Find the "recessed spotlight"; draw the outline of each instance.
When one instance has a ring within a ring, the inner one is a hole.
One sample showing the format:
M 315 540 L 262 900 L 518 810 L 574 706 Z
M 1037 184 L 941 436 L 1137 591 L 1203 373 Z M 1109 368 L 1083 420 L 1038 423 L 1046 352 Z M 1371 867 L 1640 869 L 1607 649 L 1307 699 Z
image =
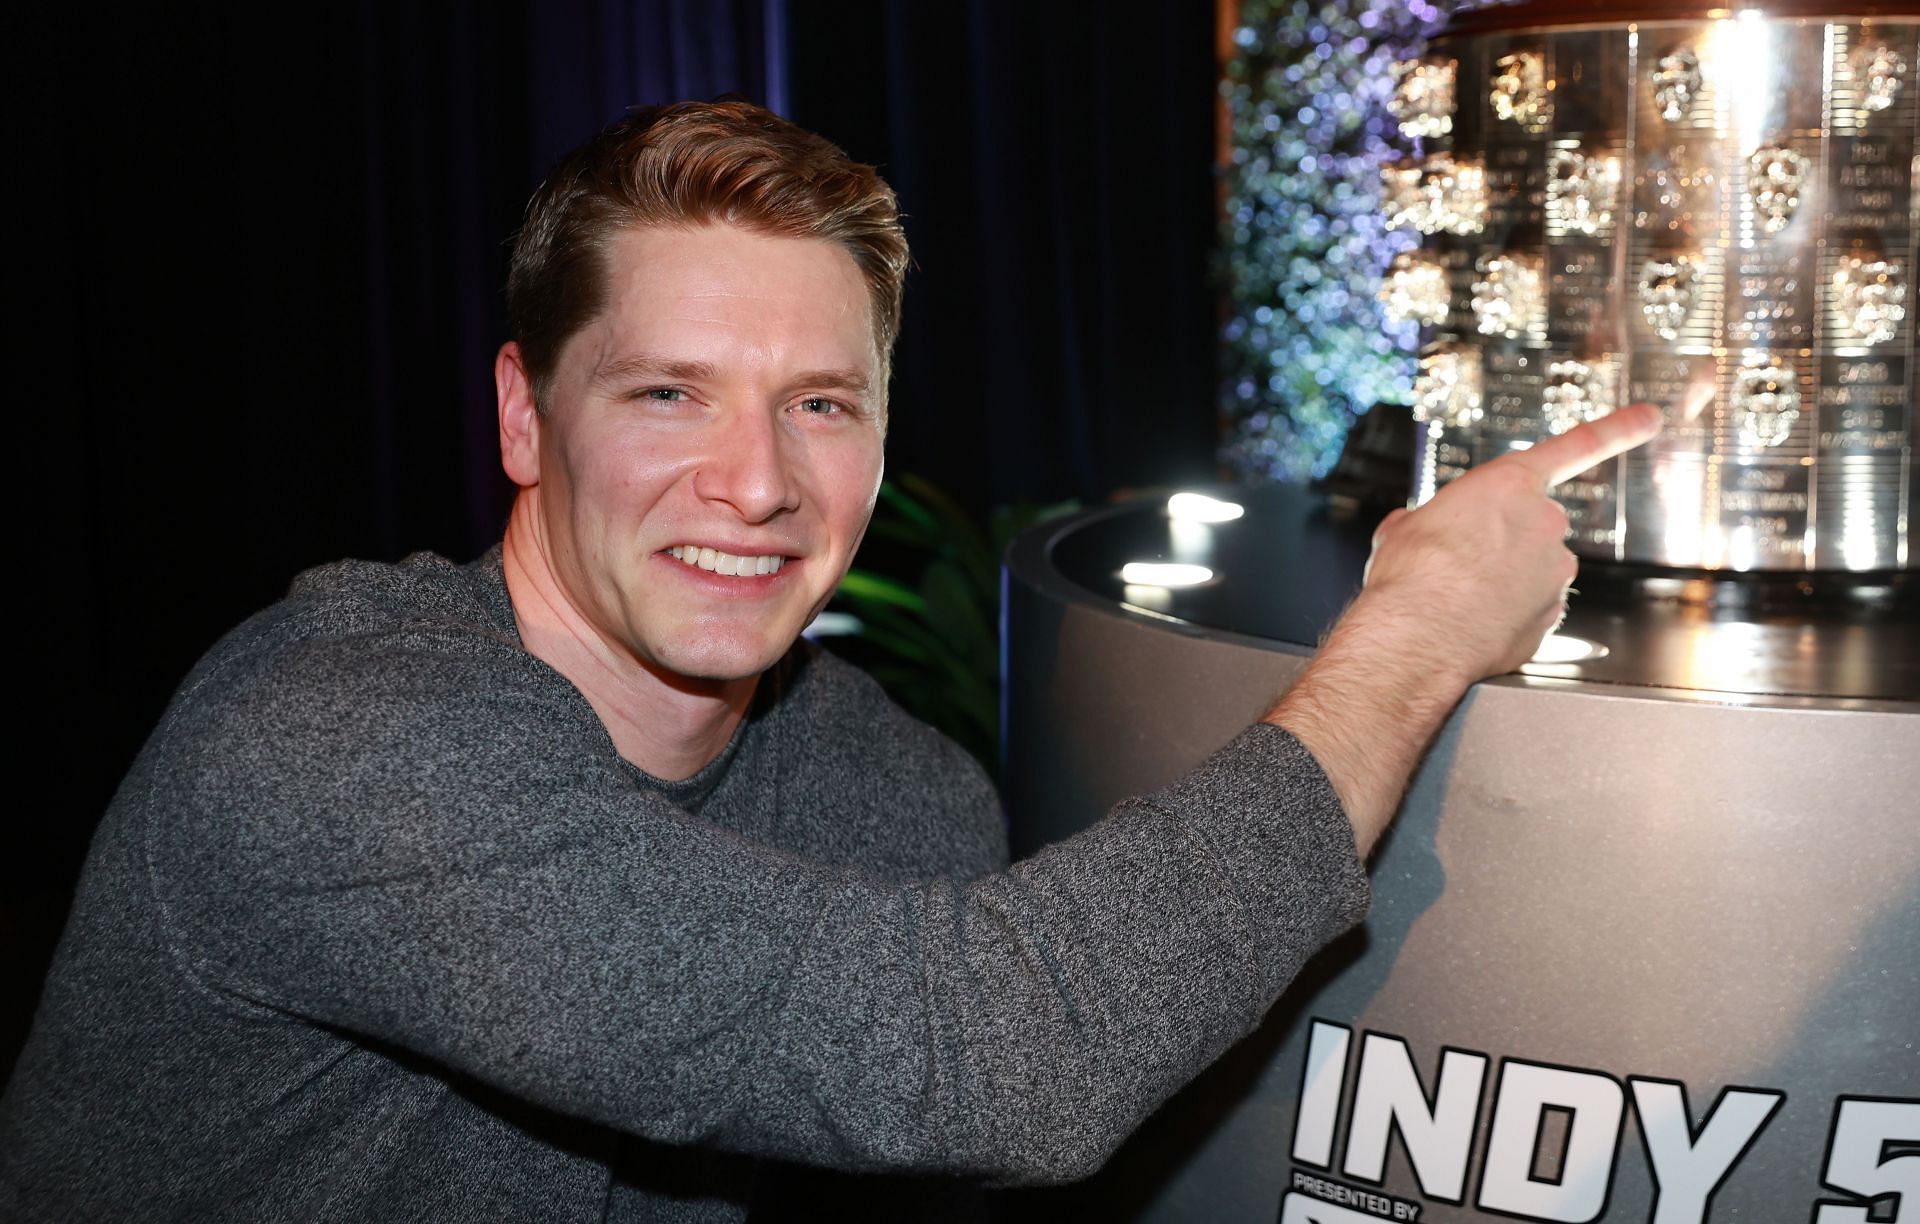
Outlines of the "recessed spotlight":
M 1580 663 L 1603 657 L 1609 653 L 1607 647 L 1599 643 L 1568 635 L 1552 633 L 1545 638 L 1529 662 L 1535 664 L 1551 665 Z
M 1171 496 L 1166 504 L 1169 517 L 1181 522 L 1214 523 L 1233 521 L 1243 516 L 1245 512 L 1244 506 L 1233 502 L 1220 500 L 1199 493 L 1181 492 Z
M 1171 588 L 1193 586 L 1210 581 L 1214 576 L 1213 571 L 1204 566 L 1176 563 L 1148 562 L 1129 562 L 1122 567 L 1121 576 L 1123 582 L 1130 585 L 1154 586 Z

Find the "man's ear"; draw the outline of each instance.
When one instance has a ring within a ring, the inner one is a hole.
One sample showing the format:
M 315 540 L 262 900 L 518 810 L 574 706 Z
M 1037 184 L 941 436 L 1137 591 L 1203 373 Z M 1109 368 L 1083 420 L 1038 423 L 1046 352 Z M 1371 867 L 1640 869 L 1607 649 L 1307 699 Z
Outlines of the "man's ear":
M 509 341 L 501 347 L 496 357 L 494 373 L 495 378 L 501 460 L 506 474 L 522 488 L 537 486 L 540 478 L 539 450 L 541 421 L 522 354 L 516 342 Z

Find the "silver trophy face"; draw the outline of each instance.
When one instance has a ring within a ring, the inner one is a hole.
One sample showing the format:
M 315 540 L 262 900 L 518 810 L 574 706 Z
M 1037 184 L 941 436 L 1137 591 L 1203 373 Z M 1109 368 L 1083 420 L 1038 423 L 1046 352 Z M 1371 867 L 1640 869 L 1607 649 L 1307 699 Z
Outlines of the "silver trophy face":
M 1920 256 L 1920 20 L 1775 19 L 1748 13 L 1725 18 L 1444 36 L 1396 74 L 1395 118 L 1421 151 L 1386 171 L 1387 222 L 1420 235 L 1420 249 L 1397 259 L 1381 295 L 1388 313 L 1424 329 L 1415 411 L 1425 435 L 1415 481 L 1420 499 L 1463 470 L 1633 402 L 1652 401 L 1667 413 L 1667 431 L 1652 444 L 1572 480 L 1559 491 L 1574 520 L 1574 549 L 1587 557 L 1707 569 L 1881 571 L 1914 567 L 1912 442 L 1918 366 L 1914 268 Z

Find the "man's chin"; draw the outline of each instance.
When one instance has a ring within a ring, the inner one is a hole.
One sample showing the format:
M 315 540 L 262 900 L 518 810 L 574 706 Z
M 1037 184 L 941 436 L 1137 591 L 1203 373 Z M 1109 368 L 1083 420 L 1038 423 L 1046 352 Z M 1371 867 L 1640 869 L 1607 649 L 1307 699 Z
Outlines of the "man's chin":
M 680 644 L 658 652 L 653 660 L 656 667 L 674 677 L 698 684 L 718 684 L 738 682 L 755 678 L 776 664 L 791 645 L 791 640 L 776 643 L 764 641 L 708 641 Z

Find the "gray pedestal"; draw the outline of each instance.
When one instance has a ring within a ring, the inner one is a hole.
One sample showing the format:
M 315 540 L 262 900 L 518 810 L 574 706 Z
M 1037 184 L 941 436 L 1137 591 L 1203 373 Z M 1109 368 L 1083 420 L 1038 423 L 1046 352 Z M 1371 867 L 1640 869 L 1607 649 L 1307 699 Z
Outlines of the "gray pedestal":
M 1257 1031 L 1151 1121 L 1092 1183 L 1026 1199 L 1024 1210 L 1086 1218 L 1229 1221 L 1508 1218 L 1548 1220 L 1920 1220 L 1920 773 L 1916 627 L 1901 587 L 1879 605 L 1791 621 L 1592 607 L 1568 627 L 1615 641 L 1606 664 L 1500 678 L 1475 687 L 1434 744 L 1373 867 L 1376 901 L 1365 926 L 1325 951 Z M 1356 586 L 1367 530 L 1333 521 L 1303 492 L 1249 493 L 1247 518 L 1195 534 L 1152 506 L 1102 510 L 1044 527 L 1015 544 L 1006 569 L 1008 796 L 1019 854 L 1093 822 L 1118 798 L 1163 784 L 1255 718 L 1308 657 L 1310 643 Z M 1203 594 L 1168 597 L 1120 587 L 1121 562 L 1207 555 L 1220 575 Z M 1276 624 L 1279 637 L 1219 625 Z

